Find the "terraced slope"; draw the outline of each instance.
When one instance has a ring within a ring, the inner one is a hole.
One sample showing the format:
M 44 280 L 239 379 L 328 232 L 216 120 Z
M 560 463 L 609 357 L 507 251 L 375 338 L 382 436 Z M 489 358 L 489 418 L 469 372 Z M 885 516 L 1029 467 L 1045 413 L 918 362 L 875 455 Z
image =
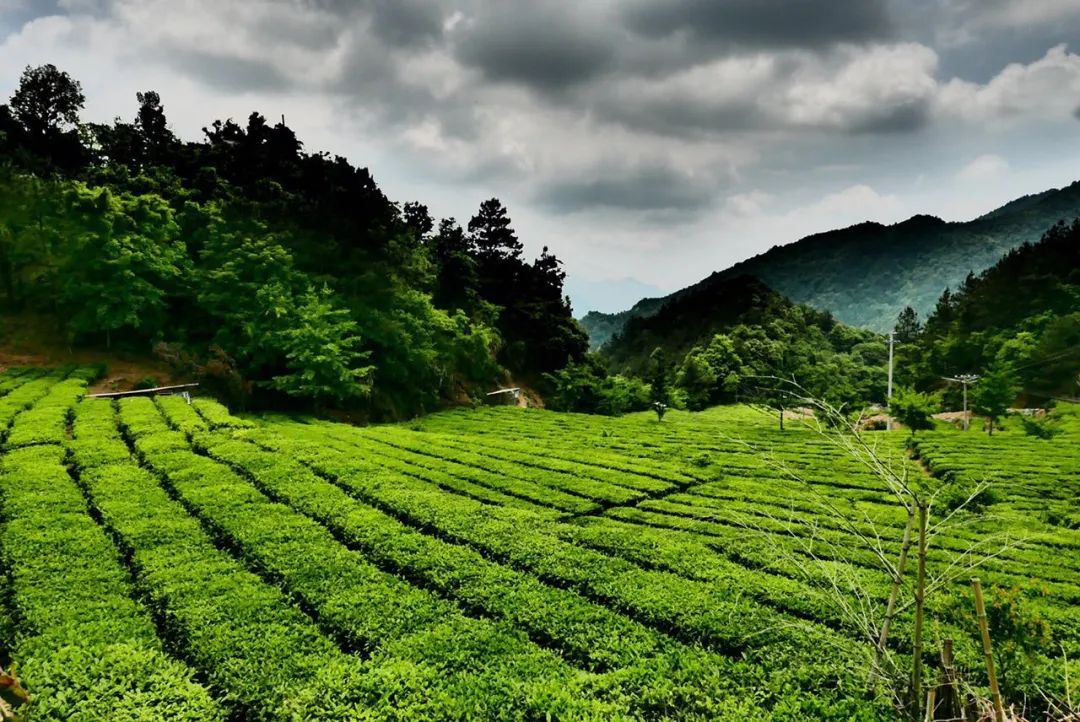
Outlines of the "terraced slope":
M 888 704 L 864 695 L 871 648 L 830 590 L 840 565 L 877 600 L 887 596 L 887 580 L 850 529 L 822 512 L 822 500 L 851 512 L 853 523 L 879 529 L 884 550 L 898 551 L 904 521 L 862 468 L 804 429 L 781 434 L 749 408 L 726 408 L 693 415 L 672 412 L 661 425 L 645 415 L 611 419 L 506 408 L 440 414 L 413 425 L 363 428 L 284 418 L 240 420 L 211 400 L 81 400 L 85 373 L 26 371 L 0 374 L 0 543 L 3 553 L 3 663 L 14 660 L 35 698 L 35 721 L 71 719 L 76 708 L 101 719 L 373 720 L 378 719 L 892 719 Z M 980 573 L 990 589 L 1020 587 L 1025 606 L 1049 622 L 1053 639 L 1010 682 L 1058 692 L 1064 656 L 1080 660 L 1080 534 L 1074 528 L 1080 465 L 1073 432 L 1036 451 L 1025 438 L 931 433 L 917 450 L 942 475 L 977 474 L 989 454 L 1003 475 L 990 520 L 977 521 L 935 544 L 928 565 L 943 570 L 987 530 L 1012 525 L 1028 539 L 991 560 Z M 932 649 L 943 636 L 955 638 L 959 661 L 976 669 L 979 655 L 959 588 L 931 599 Z M 911 615 L 902 613 L 893 642 L 903 652 L 911 635 Z M 785 479 L 778 462 L 797 472 L 805 482 Z M 893 451 L 902 451 L 900 436 L 881 437 Z M 808 555 L 806 539 L 828 541 Z M 1040 505 L 1054 489 L 1054 506 Z

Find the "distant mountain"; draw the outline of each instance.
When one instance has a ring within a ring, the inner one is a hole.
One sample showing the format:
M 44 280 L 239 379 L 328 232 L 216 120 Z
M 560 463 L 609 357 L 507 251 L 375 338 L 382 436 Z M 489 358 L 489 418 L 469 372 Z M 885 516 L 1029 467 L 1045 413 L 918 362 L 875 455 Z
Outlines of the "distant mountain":
M 723 332 L 740 323 L 758 327 L 773 317 L 777 308 L 789 308 L 794 305 L 753 276 L 741 275 L 722 279 L 715 276 L 664 299 L 647 299 L 634 308 L 646 307 L 649 301 L 659 304 L 652 312 L 633 316 L 622 315 L 625 320 L 623 332 L 606 344 L 605 349 L 614 369 L 644 375 L 650 354 L 656 347 L 662 347 L 667 358 L 674 362 L 682 359 L 693 346 L 707 342 L 716 333 Z
M 589 335 L 590 348 L 594 350 L 599 348 L 605 344 L 616 334 L 622 331 L 629 319 L 636 317 L 648 317 L 654 314 L 665 302 L 666 298 L 646 298 L 637 302 L 631 309 L 612 314 L 591 311 L 578 320 L 587 331 Z
M 831 312 L 846 324 L 884 331 L 891 328 L 899 311 L 909 304 L 925 318 L 946 286 L 956 289 L 971 272 L 980 273 L 1021 243 L 1037 241 L 1056 221 L 1080 216 L 1080 181 L 1067 187 L 1020 198 L 974 220 L 957 224 L 922 214 L 889 227 L 872 221 L 807 237 L 788 245 L 778 246 L 661 299 L 647 298 L 621 314 L 589 314 L 581 320 L 595 346 L 620 333 L 630 318 L 653 315 L 668 302 L 690 292 L 705 291 L 722 281 L 742 275 L 753 276 L 793 301 Z
M 640 299 L 647 297 L 659 297 L 668 294 L 665 290 L 629 277 L 617 279 L 591 280 L 570 273 L 564 281 L 564 293 L 569 297 L 575 317 L 579 317 L 590 312 L 615 313 L 628 308 Z

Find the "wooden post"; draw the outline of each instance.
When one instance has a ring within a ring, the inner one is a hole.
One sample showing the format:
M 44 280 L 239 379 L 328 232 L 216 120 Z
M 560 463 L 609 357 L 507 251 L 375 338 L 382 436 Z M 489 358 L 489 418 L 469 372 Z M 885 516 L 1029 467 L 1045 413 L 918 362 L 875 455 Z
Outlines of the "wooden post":
M 875 651 L 874 666 L 872 673 L 877 677 L 880 673 L 888 637 L 896 612 L 896 607 L 907 563 L 908 552 L 911 545 L 915 515 L 909 510 L 907 523 L 905 529 L 896 571 L 896 575 L 892 581 L 886 612 Z
M 930 687 L 927 692 L 925 718 L 925 722 L 934 722 L 935 716 L 936 687 Z
M 921 717 L 919 707 L 922 702 L 922 664 L 923 642 L 924 603 L 925 591 L 925 567 L 927 552 L 928 510 L 925 502 L 920 502 L 918 506 L 919 526 L 917 578 L 915 593 L 915 625 L 913 645 L 912 688 L 913 719 L 917 720 Z
M 1005 719 L 1002 700 L 996 676 L 992 654 L 992 649 L 980 579 L 972 576 L 971 582 L 974 589 L 977 618 L 980 630 L 989 683 L 991 688 L 995 718 L 996 722 L 1004 722 Z
M 960 690 L 953 659 L 953 639 L 944 639 L 942 643 L 941 655 L 942 673 L 942 699 L 939 706 L 942 710 L 944 719 L 965 719 L 963 706 L 960 702 Z

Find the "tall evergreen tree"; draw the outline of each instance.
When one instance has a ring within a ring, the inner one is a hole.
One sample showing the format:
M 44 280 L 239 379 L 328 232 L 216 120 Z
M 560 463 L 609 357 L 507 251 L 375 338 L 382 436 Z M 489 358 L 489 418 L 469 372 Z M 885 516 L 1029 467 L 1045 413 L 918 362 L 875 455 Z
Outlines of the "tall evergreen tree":
M 511 225 L 507 210 L 496 197 L 482 203 L 478 213 L 468 223 L 469 238 L 474 252 L 482 268 L 503 261 L 520 259 L 523 247 Z
M 899 314 L 894 329 L 896 341 L 900 343 L 912 343 L 917 339 L 922 329 L 917 312 L 910 306 L 906 306 Z

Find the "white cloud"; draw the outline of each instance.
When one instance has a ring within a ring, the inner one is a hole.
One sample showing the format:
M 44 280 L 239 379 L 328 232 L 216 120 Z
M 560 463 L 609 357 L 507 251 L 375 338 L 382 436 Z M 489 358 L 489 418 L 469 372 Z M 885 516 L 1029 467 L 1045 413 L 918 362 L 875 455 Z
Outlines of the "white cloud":
M 1048 50 L 1045 56 L 1029 64 L 1011 63 L 986 83 L 981 85 L 957 79 L 951 80 L 942 87 L 939 97 L 939 110 L 944 119 L 955 118 L 971 121 L 989 121 L 1001 124 L 1012 124 L 1026 119 L 1049 120 L 1070 120 L 1080 98 L 1080 55 L 1068 51 L 1065 45 L 1058 45 Z
M 911 130 L 922 125 L 926 109 L 937 89 L 937 83 L 934 77 L 938 61 L 936 53 L 927 47 L 914 42 L 894 45 L 844 49 L 841 64 L 807 62 L 795 75 L 793 84 L 779 97 L 778 112 L 793 124 L 845 130 Z
M 954 177 L 961 182 L 983 182 L 995 180 L 1005 174 L 1010 168 L 1009 163 L 999 155 L 991 154 L 985 154 L 976 158 L 962 168 Z

